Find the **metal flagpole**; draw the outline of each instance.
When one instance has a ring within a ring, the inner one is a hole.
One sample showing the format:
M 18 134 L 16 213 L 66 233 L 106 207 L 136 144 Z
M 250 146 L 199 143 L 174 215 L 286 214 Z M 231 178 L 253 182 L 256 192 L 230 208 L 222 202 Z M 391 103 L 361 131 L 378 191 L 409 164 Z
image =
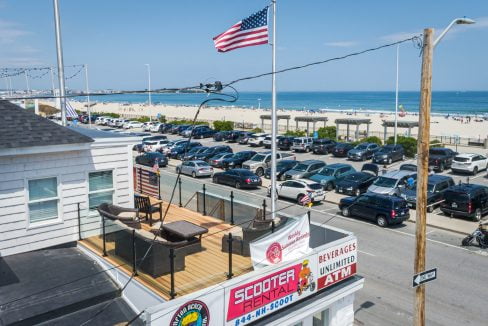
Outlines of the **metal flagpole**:
M 395 115 L 394 134 L 394 143 L 396 146 L 397 142 L 397 134 L 398 114 L 398 102 L 399 82 L 399 44 L 397 45 L 396 60 L 396 86 L 395 105 Z
M 9 92 L 11 97 L 12 97 L 14 92 L 13 89 L 11 77 L 10 76 L 8 77 L 9 83 Z
M 65 126 L 67 125 L 66 114 L 66 107 L 65 88 L 64 67 L 62 46 L 61 37 L 61 30 L 59 10 L 58 0 L 53 0 L 55 26 L 56 47 L 57 53 L 58 74 L 59 88 L 61 111 L 62 125 Z
M 48 68 L 50 69 L 51 80 L 52 88 L 52 94 L 54 97 L 55 93 L 55 87 L 54 76 L 53 69 L 52 67 Z
M 86 64 L 84 65 L 85 71 L 85 81 L 86 85 L 87 103 L 88 122 L 90 128 L 92 127 L 91 122 L 91 113 L 90 100 L 89 91 L 88 72 L 88 65 Z
M 273 22 L 272 49 L 272 97 L 271 120 L 272 127 L 271 148 L 272 155 L 271 160 L 271 173 L 270 177 L 271 181 L 271 218 L 274 220 L 276 216 L 275 211 L 276 213 L 276 162 L 277 145 L 276 143 L 277 129 L 276 100 L 276 78 L 275 74 L 276 68 L 276 0 L 272 0 Z
M 6 90 L 8 95 L 10 95 L 9 84 L 8 77 L 4 77 L 5 82 L 6 86 Z
M 30 88 L 29 81 L 28 77 L 27 72 L 28 71 L 24 70 L 24 73 L 26 81 L 26 86 L 27 88 L 26 93 L 29 94 L 30 92 Z

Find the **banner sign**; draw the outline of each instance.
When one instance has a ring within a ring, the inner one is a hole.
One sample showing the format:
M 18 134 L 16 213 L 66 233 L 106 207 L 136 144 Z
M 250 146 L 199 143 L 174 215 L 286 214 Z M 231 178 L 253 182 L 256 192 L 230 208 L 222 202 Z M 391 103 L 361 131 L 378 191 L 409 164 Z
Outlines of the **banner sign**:
M 318 288 L 319 290 L 330 286 L 356 274 L 357 268 L 357 239 L 353 239 L 346 242 L 330 248 L 328 248 L 318 253 Z
M 254 279 L 246 283 L 233 287 L 226 288 L 226 325 L 230 325 L 237 326 L 249 323 L 266 316 L 287 306 L 294 303 L 307 296 L 316 292 L 317 288 L 313 272 L 317 271 L 316 259 L 317 255 L 311 255 L 268 274 Z
M 263 267 L 297 259 L 312 252 L 309 246 L 310 234 L 310 228 L 307 214 L 306 214 L 271 234 L 269 234 L 264 238 L 250 243 L 250 250 L 253 266 L 255 270 Z

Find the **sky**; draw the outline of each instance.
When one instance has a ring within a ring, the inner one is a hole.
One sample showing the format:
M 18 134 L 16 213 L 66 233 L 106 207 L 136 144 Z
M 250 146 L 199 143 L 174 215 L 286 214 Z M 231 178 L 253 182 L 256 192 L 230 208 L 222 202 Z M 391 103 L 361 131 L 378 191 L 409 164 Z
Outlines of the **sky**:
M 211 39 L 238 21 L 265 7 L 270 2 L 258 0 L 237 1 L 221 0 L 204 1 L 192 0 L 167 1 L 157 0 L 134 1 L 124 0 L 59 0 L 65 65 L 88 64 L 90 89 L 147 89 L 147 62 L 151 67 L 152 88 L 183 87 L 218 80 L 225 82 L 246 76 L 271 71 L 271 45 L 248 47 L 225 53 L 217 53 Z M 407 1 L 307 0 L 277 0 L 277 68 L 279 69 L 343 55 L 403 39 L 422 32 L 427 27 L 435 28 L 437 35 L 456 17 L 468 17 L 476 20 L 477 24 L 455 26 L 436 48 L 434 57 L 433 90 L 488 90 L 488 0 L 411 0 Z M 52 0 L 0 0 L 0 67 L 56 66 L 56 55 Z M 396 46 L 348 59 L 283 74 L 277 76 L 277 91 L 387 91 L 395 89 L 396 68 Z M 400 45 L 400 90 L 417 91 L 420 86 L 421 57 L 419 49 L 409 42 Z M 266 77 L 236 84 L 239 91 L 268 91 L 271 87 L 271 79 Z M 50 89 L 51 79 L 47 76 L 30 81 L 30 87 L 36 89 Z M 84 76 L 80 74 L 67 81 L 67 88 L 84 89 Z M 17 77 L 13 79 L 14 88 L 26 88 L 25 78 Z M 66 76 L 74 74 L 78 69 L 66 68 Z M 4 81 L 0 81 L 0 88 L 4 88 Z

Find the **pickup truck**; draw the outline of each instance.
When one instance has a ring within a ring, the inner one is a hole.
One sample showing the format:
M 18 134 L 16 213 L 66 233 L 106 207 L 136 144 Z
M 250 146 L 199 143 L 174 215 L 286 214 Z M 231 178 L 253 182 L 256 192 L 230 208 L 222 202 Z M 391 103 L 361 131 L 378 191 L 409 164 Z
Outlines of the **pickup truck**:
M 246 161 L 242 164 L 242 169 L 247 169 L 253 172 L 259 176 L 263 176 L 266 169 L 271 166 L 271 152 L 262 152 L 260 153 L 256 153 L 250 160 Z M 294 160 L 297 158 L 293 154 L 283 153 L 277 153 L 276 161 L 285 160 Z
M 451 168 L 452 163 L 454 158 L 458 153 L 448 148 L 431 147 L 429 151 L 429 167 L 437 171 L 442 172 L 447 168 Z

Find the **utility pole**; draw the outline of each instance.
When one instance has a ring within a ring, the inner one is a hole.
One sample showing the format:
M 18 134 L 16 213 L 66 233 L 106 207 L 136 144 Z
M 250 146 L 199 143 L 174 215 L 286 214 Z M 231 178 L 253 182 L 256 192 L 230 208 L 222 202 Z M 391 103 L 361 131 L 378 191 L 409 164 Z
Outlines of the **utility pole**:
M 276 100 L 276 32 L 276 0 L 272 0 L 272 5 L 273 19 L 272 24 L 273 24 L 272 47 L 272 94 L 271 98 L 272 102 L 271 115 L 271 170 L 270 176 L 271 182 L 271 193 L 270 197 L 271 201 L 271 219 L 275 220 L 276 214 L 276 202 L 277 198 L 276 191 L 276 166 L 277 162 L 276 158 L 277 150 L 277 145 L 276 141 L 277 135 L 277 123 Z
M 395 103 L 395 108 L 394 137 L 394 143 L 396 146 L 397 142 L 397 135 L 398 115 L 398 105 L 399 81 L 399 54 L 400 44 L 397 45 L 396 54 L 396 82 Z
M 87 97 L 86 95 L 87 101 L 87 109 L 89 125 L 90 129 L 92 127 L 91 116 L 90 98 L 89 91 L 88 72 L 88 64 L 86 64 L 84 65 L 85 71 L 85 81 L 86 91 Z
M 62 46 L 61 35 L 61 30 L 59 10 L 58 0 L 53 0 L 55 26 L 56 49 L 57 51 L 58 76 L 61 112 L 62 125 L 65 126 L 67 125 L 66 114 L 66 106 L 65 87 L 64 66 Z
M 423 34 L 423 48 L 420 99 L 419 126 L 417 145 L 418 158 L 417 159 L 417 170 L 416 227 L 416 242 L 414 268 L 414 275 L 425 271 L 426 233 L 427 187 L 430 132 L 431 89 L 432 73 L 433 41 L 433 29 L 427 27 Z M 425 285 L 421 285 L 415 288 L 414 321 L 415 326 L 425 326 Z

